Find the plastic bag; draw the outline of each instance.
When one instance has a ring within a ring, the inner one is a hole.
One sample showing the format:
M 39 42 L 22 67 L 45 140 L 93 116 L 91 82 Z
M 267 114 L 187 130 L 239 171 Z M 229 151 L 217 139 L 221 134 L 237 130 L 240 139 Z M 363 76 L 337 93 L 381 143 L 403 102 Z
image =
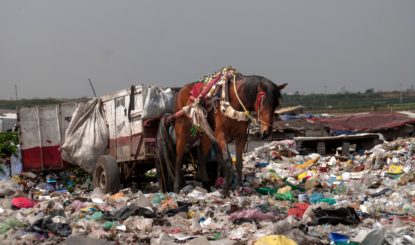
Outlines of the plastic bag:
M 100 99 L 94 98 L 88 102 L 79 105 L 73 116 L 65 133 L 65 140 L 61 148 L 61 153 L 62 159 L 70 163 L 76 164 L 86 171 L 92 173 L 95 168 L 97 158 L 101 155 L 105 154 L 107 148 L 109 135 L 108 129 L 103 115 L 100 110 Z
M 317 219 L 318 226 L 319 225 L 325 224 L 338 225 L 336 224 L 353 225 L 357 224 L 361 221 L 360 220 L 354 209 L 350 207 L 346 207 L 348 208 L 330 209 L 324 209 L 318 208 L 314 210 L 314 214 Z
M 105 220 L 124 220 L 131 216 L 142 216 L 145 218 L 156 218 L 157 216 L 158 215 L 149 209 L 135 206 L 136 205 L 129 205 L 131 206 L 126 206 L 118 210 L 111 214 L 105 214 L 104 217 Z
M 173 93 L 170 88 L 163 90 L 155 86 L 151 86 L 148 90 L 147 96 L 144 105 L 142 117 L 142 120 L 159 118 L 166 113 L 172 113 L 174 109 L 173 97 Z
M 71 226 L 67 223 L 54 222 L 57 221 L 64 221 L 67 219 L 63 210 L 54 210 L 47 216 L 43 218 L 37 220 L 32 224 L 28 226 L 24 229 L 28 232 L 36 232 L 44 235 L 48 238 L 48 233 L 51 232 L 62 237 L 66 237 L 72 234 L 72 230 Z

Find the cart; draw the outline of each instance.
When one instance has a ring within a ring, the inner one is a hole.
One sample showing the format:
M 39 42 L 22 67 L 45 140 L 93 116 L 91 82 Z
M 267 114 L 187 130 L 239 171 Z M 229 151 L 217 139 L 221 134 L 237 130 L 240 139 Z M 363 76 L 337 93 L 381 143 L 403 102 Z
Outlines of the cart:
M 98 157 L 93 175 L 94 185 L 106 192 L 116 193 L 120 188 L 120 184 L 140 175 L 149 169 L 154 168 L 156 157 L 156 137 L 159 120 L 142 120 L 141 117 L 143 113 L 144 103 L 149 87 L 142 85 L 134 85 L 129 88 L 100 97 L 105 119 L 109 130 L 108 148 L 105 154 Z M 24 171 L 35 171 L 62 170 L 75 163 L 68 163 L 63 160 L 59 149 L 65 139 L 65 132 L 77 107 L 77 103 L 64 103 L 56 105 L 21 107 L 17 109 L 17 114 L 23 167 Z

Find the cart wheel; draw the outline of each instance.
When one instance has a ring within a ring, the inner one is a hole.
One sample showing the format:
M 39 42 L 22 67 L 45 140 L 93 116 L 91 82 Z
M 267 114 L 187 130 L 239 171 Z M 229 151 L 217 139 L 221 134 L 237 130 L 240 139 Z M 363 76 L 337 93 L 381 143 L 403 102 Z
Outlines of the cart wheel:
M 98 157 L 96 166 L 93 177 L 94 179 L 94 183 L 95 187 L 99 187 L 104 193 L 115 193 L 119 191 L 120 187 L 120 175 L 118 165 L 114 158 L 108 155 L 103 155 Z

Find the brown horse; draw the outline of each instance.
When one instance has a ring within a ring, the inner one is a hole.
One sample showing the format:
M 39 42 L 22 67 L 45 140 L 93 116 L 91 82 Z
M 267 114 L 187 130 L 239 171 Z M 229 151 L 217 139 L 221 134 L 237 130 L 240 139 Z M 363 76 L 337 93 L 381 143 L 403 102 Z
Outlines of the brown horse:
M 221 100 L 227 100 L 232 108 L 237 111 L 251 112 L 254 116 L 250 118 L 251 120 L 238 120 L 225 115 L 225 109 L 218 103 L 213 103 L 214 109 L 206 113 L 207 119 L 214 133 L 215 140 L 218 144 L 224 165 L 225 175 L 225 182 L 223 188 L 223 193 L 225 196 L 229 195 L 230 184 L 233 174 L 233 169 L 231 157 L 228 148 L 228 143 L 235 141 L 237 184 L 238 189 L 242 181 L 242 154 L 246 144 L 247 138 L 247 130 L 250 122 L 253 119 L 260 125 L 260 134 L 265 138 L 272 132 L 272 128 L 275 109 L 280 105 L 281 91 L 287 84 L 277 85 L 266 78 L 259 76 L 245 76 L 239 73 L 235 72 L 234 76 L 227 77 L 225 81 L 226 85 L 223 91 Z M 184 154 L 196 140 L 200 139 L 199 157 L 198 166 L 196 178 L 204 182 L 208 180 L 206 168 L 206 157 L 211 147 L 211 140 L 206 134 L 201 136 L 195 136 L 190 133 L 193 127 L 192 120 L 186 116 L 182 116 L 175 119 L 174 127 L 176 136 L 176 155 L 174 171 L 174 192 L 179 192 L 181 185 L 181 177 L 182 163 Z M 185 85 L 178 93 L 175 107 L 177 113 L 184 107 L 193 103 L 191 96 L 191 91 L 195 83 Z

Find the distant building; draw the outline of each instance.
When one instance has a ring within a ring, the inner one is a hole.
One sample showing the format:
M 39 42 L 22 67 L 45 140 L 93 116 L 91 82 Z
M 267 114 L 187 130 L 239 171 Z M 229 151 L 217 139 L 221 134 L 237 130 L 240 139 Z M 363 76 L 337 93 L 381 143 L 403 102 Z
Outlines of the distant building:
M 0 132 L 12 131 L 14 126 L 16 125 L 17 116 L 16 113 L 4 113 L 0 114 Z

